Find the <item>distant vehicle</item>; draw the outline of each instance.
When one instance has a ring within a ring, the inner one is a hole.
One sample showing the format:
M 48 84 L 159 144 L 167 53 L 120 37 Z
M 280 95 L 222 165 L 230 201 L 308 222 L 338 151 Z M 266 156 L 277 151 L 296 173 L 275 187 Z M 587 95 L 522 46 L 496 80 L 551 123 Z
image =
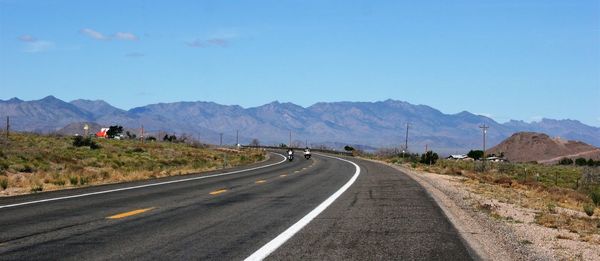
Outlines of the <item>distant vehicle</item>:
M 307 160 L 311 158 L 311 154 L 310 149 L 306 148 L 304 151 L 304 156 L 306 160 L 307 158 Z
M 287 154 L 288 152 L 288 159 L 289 161 L 293 161 L 294 155 L 294 153 L 292 149 L 288 149 Z

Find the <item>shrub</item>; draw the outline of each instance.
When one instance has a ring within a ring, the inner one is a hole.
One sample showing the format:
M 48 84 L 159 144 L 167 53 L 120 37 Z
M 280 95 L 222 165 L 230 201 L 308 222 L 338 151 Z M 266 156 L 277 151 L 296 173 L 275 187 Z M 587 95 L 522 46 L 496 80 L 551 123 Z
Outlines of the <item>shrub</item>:
M 0 179 L 0 186 L 3 190 L 7 189 L 8 185 L 8 180 L 7 178 L 4 178 Z
M 583 206 L 584 211 L 587 215 L 591 217 L 594 213 L 595 207 L 593 204 L 589 204 L 589 203 Z
M 80 185 L 84 185 L 88 184 L 90 180 L 89 177 L 80 177 L 79 180 Z
M 590 192 L 590 197 L 595 205 L 598 206 L 600 206 L 600 188 L 596 188 L 596 189 Z
M 64 179 L 60 178 L 58 179 L 56 179 L 52 181 L 53 184 L 59 186 L 63 186 L 67 183 L 66 182 Z
M 434 151 L 427 151 L 425 154 L 421 155 L 421 159 L 420 162 L 424 164 L 430 164 L 432 165 L 436 163 L 436 162 L 439 158 L 438 154 L 433 152 Z
M 92 149 L 97 149 L 101 147 L 94 141 L 89 137 L 83 138 L 85 137 L 79 136 L 75 136 L 73 140 L 73 146 L 78 147 L 82 147 L 86 146 L 91 148 Z
M 33 192 L 34 193 L 43 191 L 43 184 L 35 184 L 31 186 L 31 192 Z
M 559 161 L 559 165 L 571 165 L 573 164 L 573 160 L 569 158 L 563 158 Z
M 575 160 L 575 164 L 579 166 L 583 166 L 587 165 L 587 160 L 584 158 L 578 158 Z
M 69 176 L 69 180 L 70 184 L 76 186 L 78 183 L 78 177 L 76 176 Z
M 550 213 L 556 213 L 556 205 L 552 202 L 547 204 L 547 208 Z

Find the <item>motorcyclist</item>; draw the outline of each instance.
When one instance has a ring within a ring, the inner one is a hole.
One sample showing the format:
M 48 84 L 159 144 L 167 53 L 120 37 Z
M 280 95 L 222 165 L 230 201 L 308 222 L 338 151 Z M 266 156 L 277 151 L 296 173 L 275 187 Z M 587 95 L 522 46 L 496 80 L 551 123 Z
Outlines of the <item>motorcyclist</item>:
M 288 155 L 288 159 L 291 161 L 293 159 L 294 153 L 293 149 L 289 148 L 291 149 L 288 149 L 287 153 Z
M 311 157 L 311 153 L 309 148 L 307 147 L 304 151 L 304 156 L 307 160 L 308 159 Z

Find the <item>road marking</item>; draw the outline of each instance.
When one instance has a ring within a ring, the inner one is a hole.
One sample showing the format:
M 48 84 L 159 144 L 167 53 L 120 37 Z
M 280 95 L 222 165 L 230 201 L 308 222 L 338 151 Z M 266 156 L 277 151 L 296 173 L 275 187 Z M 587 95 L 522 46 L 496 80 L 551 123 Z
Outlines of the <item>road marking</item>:
M 259 184 L 264 183 L 267 181 L 265 180 L 258 180 L 254 183 Z
M 153 207 L 150 208 L 140 209 L 122 213 L 107 217 L 107 219 L 119 219 L 135 215 L 143 213 L 151 210 L 155 208 Z
M 281 177 L 286 177 L 287 175 L 286 174 L 282 174 L 282 175 L 279 176 Z
M 297 170 L 295 171 L 293 172 L 296 173 L 300 172 L 301 171 Z
M 352 178 L 337 191 L 328 198 L 305 216 L 272 240 L 245 259 L 247 261 L 262 260 L 273 252 L 298 232 L 311 221 L 328 207 L 355 182 L 359 175 L 361 170 L 357 164 L 351 161 L 345 159 L 319 154 L 317 154 L 322 156 L 332 158 L 351 163 L 355 166 L 356 170 Z
M 227 192 L 227 189 L 221 189 L 219 190 L 213 191 L 208 194 L 212 195 L 216 195 Z
M 143 188 L 156 186 L 189 181 L 204 179 L 209 178 L 230 175 L 250 171 L 269 167 L 277 165 L 286 162 L 287 158 L 281 154 L 277 153 L 273 153 L 280 156 L 284 159 L 278 162 L 258 167 L 223 173 L 205 176 L 167 181 L 135 186 L 102 191 L 81 194 L 61 197 L 45 199 L 12 204 L 0 206 L 0 209 L 40 203 L 69 199 L 89 196 L 109 193 Z

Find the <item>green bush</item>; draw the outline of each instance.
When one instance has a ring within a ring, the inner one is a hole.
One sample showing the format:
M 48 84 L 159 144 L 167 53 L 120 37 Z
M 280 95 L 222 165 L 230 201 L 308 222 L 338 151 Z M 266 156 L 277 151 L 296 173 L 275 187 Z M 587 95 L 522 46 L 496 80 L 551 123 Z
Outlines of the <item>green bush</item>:
M 69 176 L 69 180 L 70 184 L 75 186 L 78 184 L 78 180 L 79 181 L 77 176 Z
M 55 179 L 52 183 L 55 185 L 59 186 L 63 186 L 67 183 L 66 182 L 64 179 L 60 178 L 59 179 Z
M 572 159 L 568 158 L 564 158 L 559 161 L 559 165 L 572 165 L 574 163 Z
M 7 178 L 4 178 L 0 179 L 0 186 L 3 190 L 7 189 L 8 185 L 8 180 Z
M 594 213 L 595 207 L 593 204 L 585 204 L 583 207 L 584 211 L 587 215 L 591 217 Z
M 84 185 L 88 184 L 90 180 L 89 177 L 80 177 L 79 180 L 80 185 Z
M 73 140 L 73 146 L 78 147 L 89 147 L 92 149 L 97 149 L 101 147 L 94 141 L 89 137 L 83 138 L 85 137 L 79 136 L 75 136 Z
M 425 164 L 429 164 L 434 165 L 439 158 L 438 154 L 433 152 L 434 151 L 427 151 L 425 154 L 421 155 L 421 158 L 420 163 Z
M 600 188 L 596 188 L 596 189 L 590 192 L 590 197 L 595 205 L 598 206 L 600 206 Z
M 556 213 L 556 204 L 552 202 L 547 204 L 547 208 L 550 213 Z
M 575 164 L 579 166 L 583 166 L 587 165 L 587 160 L 584 158 L 578 158 L 575 160 Z

